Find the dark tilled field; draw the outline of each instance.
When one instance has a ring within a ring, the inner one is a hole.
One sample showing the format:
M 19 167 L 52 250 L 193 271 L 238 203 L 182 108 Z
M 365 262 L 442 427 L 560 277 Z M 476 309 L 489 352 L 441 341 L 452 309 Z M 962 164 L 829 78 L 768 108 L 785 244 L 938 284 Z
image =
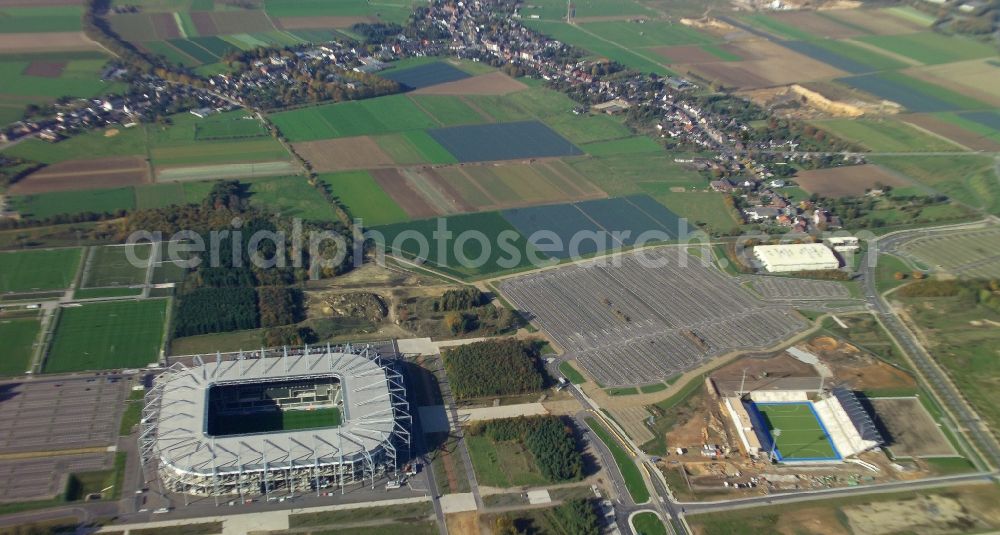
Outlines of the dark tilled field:
M 470 78 L 469 74 L 451 65 L 441 62 L 437 62 L 403 69 L 384 74 L 383 77 L 397 82 L 408 89 L 419 89 L 435 85 Z
M 535 121 L 460 126 L 430 130 L 429 134 L 461 162 L 488 161 L 582 155 L 583 151 L 541 122 Z

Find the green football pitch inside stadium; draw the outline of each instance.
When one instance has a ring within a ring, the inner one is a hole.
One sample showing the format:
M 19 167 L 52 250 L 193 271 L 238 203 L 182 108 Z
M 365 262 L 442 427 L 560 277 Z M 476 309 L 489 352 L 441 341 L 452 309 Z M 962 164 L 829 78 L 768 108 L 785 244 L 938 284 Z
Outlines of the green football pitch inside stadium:
M 787 403 L 771 404 L 764 403 L 755 405 L 763 417 L 773 438 L 775 429 L 780 429 L 780 436 L 775 438 L 778 452 L 782 460 L 805 460 L 838 459 L 839 455 L 835 451 L 828 435 L 811 407 L 808 403 Z
M 340 408 L 325 408 L 310 410 L 265 411 L 242 415 L 229 415 L 225 416 L 217 415 L 211 418 L 209 434 L 218 436 L 285 431 L 333 427 L 341 426 L 342 421 Z

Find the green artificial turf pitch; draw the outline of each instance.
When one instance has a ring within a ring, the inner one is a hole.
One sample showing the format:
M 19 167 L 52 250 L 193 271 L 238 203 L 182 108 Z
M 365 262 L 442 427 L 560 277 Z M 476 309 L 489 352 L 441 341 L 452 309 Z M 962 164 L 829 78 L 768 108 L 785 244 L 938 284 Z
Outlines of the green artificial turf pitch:
M 311 410 L 263 411 L 245 415 L 213 416 L 209 433 L 215 436 L 221 436 L 282 431 L 291 431 L 307 429 L 334 427 L 340 426 L 342 421 L 340 409 L 334 407 L 328 408 Z
M 17 292 L 31 292 L 45 290 L 60 290 L 68 287 L 74 278 L 81 259 L 81 249 L 77 248 L 30 250 L 0 253 L 0 293 Z
M 773 429 L 780 429 L 780 436 L 776 438 L 777 449 L 780 459 L 787 461 L 792 460 L 823 460 L 840 458 L 823 426 L 809 403 L 764 403 L 756 405 L 773 437 Z
M 143 300 L 125 300 L 64 307 L 60 311 L 55 333 L 44 367 L 45 373 L 58 373 L 88 370 L 132 368 L 142 367 L 157 360 L 163 337 L 167 301 L 158 299 Z

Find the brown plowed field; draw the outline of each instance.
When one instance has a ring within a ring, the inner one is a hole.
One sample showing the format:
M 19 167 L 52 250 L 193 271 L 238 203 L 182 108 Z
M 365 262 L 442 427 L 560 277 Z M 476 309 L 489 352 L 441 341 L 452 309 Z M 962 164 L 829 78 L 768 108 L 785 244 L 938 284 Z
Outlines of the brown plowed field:
M 825 12 L 826 15 L 863 28 L 874 34 L 881 35 L 891 35 L 911 33 L 923 31 L 927 29 L 910 23 L 903 19 L 875 10 L 859 10 L 830 10 Z
M 148 167 L 142 158 L 134 157 L 119 157 L 90 160 L 67 161 L 48 166 L 22 179 L 9 188 L 9 193 L 16 195 L 34 194 L 46 192 L 119 187 L 150 182 Z
M 276 18 L 275 22 L 280 28 L 288 30 L 303 29 L 342 28 L 348 28 L 358 23 L 369 23 L 377 21 L 371 17 L 325 16 L 318 17 L 286 17 Z
M 974 150 L 991 151 L 1000 151 L 1000 143 L 958 126 L 928 114 L 916 114 L 899 117 L 903 121 L 916 125 Z
M 840 23 L 833 19 L 814 11 L 792 11 L 772 14 L 768 15 L 779 21 L 818 36 L 829 38 L 839 38 L 852 37 L 865 34 L 864 32 Z
M 38 33 L 0 33 L 0 49 L 5 53 L 17 53 L 63 51 L 90 50 L 98 49 L 97 44 L 90 40 L 81 32 L 40 32 Z
M 376 182 L 411 218 L 418 219 L 442 215 L 439 211 L 434 208 L 396 169 L 380 169 L 369 172 Z
M 693 64 L 719 62 L 724 60 L 705 50 L 698 46 L 690 45 L 684 45 L 682 46 L 670 46 L 653 48 L 652 50 L 666 59 L 669 63 L 689 64 Z M 729 45 L 723 45 L 722 48 L 726 49 L 735 54 L 738 53 L 736 47 Z
M 432 186 L 444 194 L 449 201 L 461 212 L 471 212 L 476 210 L 476 207 L 469 203 L 462 197 L 461 193 L 432 168 L 420 169 L 420 174 L 424 176 Z
M 827 64 L 797 53 L 778 44 L 763 40 L 751 40 L 733 44 L 733 52 L 749 60 L 740 62 L 720 62 L 697 64 L 678 64 L 674 68 L 681 72 L 691 72 L 707 80 L 719 83 L 728 88 L 744 89 L 770 87 L 835 78 L 848 74 Z
M 980 59 L 946 64 L 907 69 L 904 74 L 936 84 L 991 105 L 1000 108 L 1000 67 L 989 63 L 993 58 Z
M 176 39 L 181 37 L 177 23 L 172 13 L 156 13 L 149 15 L 151 23 L 155 30 L 157 39 Z
M 345 170 L 374 168 L 394 165 L 393 161 L 377 144 L 372 138 L 365 136 L 305 142 L 293 144 L 295 151 L 301 156 L 311 163 L 316 171 L 325 172 Z
M 868 164 L 864 165 L 802 171 L 795 179 L 801 188 L 811 193 L 816 193 L 825 197 L 842 197 L 863 195 L 867 189 L 874 187 L 878 183 L 894 187 L 910 185 L 905 179 L 877 165 Z
M 33 61 L 27 66 L 23 72 L 26 75 L 42 77 L 57 78 L 61 75 L 66 66 L 66 62 L 57 62 Z
M 192 12 L 190 15 L 194 25 L 199 34 L 203 36 L 210 35 L 218 35 L 218 29 L 213 21 L 211 12 Z
M 512 78 L 501 72 L 493 72 L 456 81 L 431 86 L 414 91 L 413 94 L 456 95 L 503 95 L 519 91 L 528 88 L 525 84 Z

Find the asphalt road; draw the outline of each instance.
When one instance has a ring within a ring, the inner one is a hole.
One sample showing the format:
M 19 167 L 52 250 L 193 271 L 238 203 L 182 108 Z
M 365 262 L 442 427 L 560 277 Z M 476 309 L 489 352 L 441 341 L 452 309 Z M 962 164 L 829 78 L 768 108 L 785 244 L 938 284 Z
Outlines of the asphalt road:
M 883 326 L 909 356 L 930 387 L 934 391 L 953 417 L 960 430 L 964 431 L 973 441 L 986 462 L 993 468 L 1000 467 L 1000 446 L 993 435 L 972 408 L 967 403 L 957 388 L 906 326 L 900 320 L 876 287 L 876 262 L 869 261 L 870 250 L 874 249 L 876 254 L 893 252 L 900 244 L 920 236 L 932 235 L 936 232 L 951 231 L 962 225 L 897 232 L 878 238 L 860 258 L 860 269 L 865 299 L 872 311 L 877 314 Z

